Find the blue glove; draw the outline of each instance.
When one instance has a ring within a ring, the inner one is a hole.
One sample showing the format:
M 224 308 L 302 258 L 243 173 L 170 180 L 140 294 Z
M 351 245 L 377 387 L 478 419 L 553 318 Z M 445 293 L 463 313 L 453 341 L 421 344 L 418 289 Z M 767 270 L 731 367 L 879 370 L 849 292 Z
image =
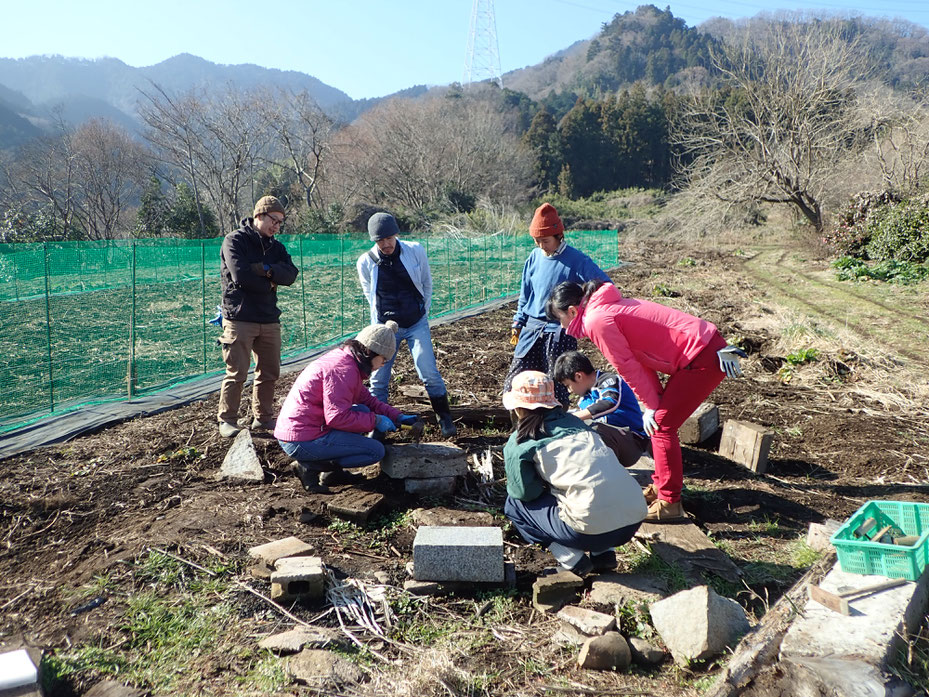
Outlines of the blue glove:
M 391 419 L 384 415 L 378 414 L 376 416 L 375 429 L 385 433 L 394 431 L 398 428 Z
M 218 326 L 222 326 L 222 306 L 217 304 L 216 309 L 217 314 L 212 320 L 208 320 L 208 324 Z
M 720 370 L 726 374 L 729 378 L 741 377 L 743 373 L 740 364 L 739 358 L 747 358 L 746 352 L 737 346 L 729 345 L 717 352 L 720 365 Z
M 399 421 L 400 425 L 405 425 L 410 426 L 414 424 L 419 418 L 417 415 L 407 414 L 401 414 Z

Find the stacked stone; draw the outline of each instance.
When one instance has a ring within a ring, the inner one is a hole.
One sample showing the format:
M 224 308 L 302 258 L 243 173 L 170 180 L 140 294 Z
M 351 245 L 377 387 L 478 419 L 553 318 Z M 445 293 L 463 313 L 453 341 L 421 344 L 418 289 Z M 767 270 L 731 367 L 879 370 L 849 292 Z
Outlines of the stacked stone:
M 398 444 L 389 447 L 388 452 L 381 464 L 381 471 L 390 478 L 404 481 L 404 487 L 407 493 L 422 496 L 435 496 L 450 495 L 455 492 L 459 478 L 468 472 L 467 456 L 463 449 L 445 442 Z

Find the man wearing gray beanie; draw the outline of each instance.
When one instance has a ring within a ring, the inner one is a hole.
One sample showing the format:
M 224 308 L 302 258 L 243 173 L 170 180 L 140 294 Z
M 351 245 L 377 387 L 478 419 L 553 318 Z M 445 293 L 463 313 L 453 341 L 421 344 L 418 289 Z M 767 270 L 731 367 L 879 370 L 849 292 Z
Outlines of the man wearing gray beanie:
M 394 216 L 384 211 L 372 215 L 368 222 L 369 237 L 375 244 L 372 249 L 360 256 L 356 265 L 363 292 L 369 303 L 372 324 L 381 324 L 393 319 L 398 325 L 397 346 L 406 341 L 411 353 L 415 368 L 424 385 L 444 436 L 451 437 L 458 433 L 450 411 L 446 386 L 438 370 L 428 320 L 432 297 L 432 277 L 425 249 L 418 243 L 398 240 L 399 228 Z M 382 402 L 387 402 L 389 385 L 394 357 L 373 373 L 370 379 L 371 393 Z

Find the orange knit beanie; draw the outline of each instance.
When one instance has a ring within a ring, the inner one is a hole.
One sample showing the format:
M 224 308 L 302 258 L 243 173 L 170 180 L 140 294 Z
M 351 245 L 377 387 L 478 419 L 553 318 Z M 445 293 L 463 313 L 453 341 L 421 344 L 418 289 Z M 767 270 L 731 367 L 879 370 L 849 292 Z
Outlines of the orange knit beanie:
M 539 238 L 558 235 L 564 233 L 564 226 L 555 208 L 549 203 L 543 203 L 535 212 L 529 228 L 530 235 L 534 238 Z

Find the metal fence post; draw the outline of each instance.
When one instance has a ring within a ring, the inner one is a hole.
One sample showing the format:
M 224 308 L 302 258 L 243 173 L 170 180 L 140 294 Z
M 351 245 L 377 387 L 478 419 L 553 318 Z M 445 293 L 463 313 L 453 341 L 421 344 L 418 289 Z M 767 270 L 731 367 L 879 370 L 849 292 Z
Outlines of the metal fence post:
M 47 352 L 49 383 L 49 408 L 53 413 L 55 404 L 54 391 L 54 370 L 52 354 L 51 331 L 50 300 L 50 275 L 48 243 L 43 241 L 44 272 L 45 274 L 45 290 L 46 324 Z
M 136 253 L 136 243 L 134 239 L 131 243 L 130 267 L 131 279 L 131 293 L 130 316 L 129 339 L 129 358 L 127 368 L 127 389 L 128 399 L 131 400 L 134 395 L 136 373 L 134 359 L 135 330 L 136 312 L 136 268 L 137 264 Z
M 205 294 L 206 294 L 205 277 L 205 240 L 200 239 L 201 253 L 201 301 L 202 313 L 201 317 L 202 331 L 202 353 L 203 373 L 207 373 L 207 324 L 206 320 L 207 316 Z
M 309 346 L 306 301 L 305 283 L 306 275 L 306 262 L 304 256 L 304 237 L 301 235 L 298 239 L 298 243 L 300 259 L 301 296 L 304 340 L 303 348 L 305 349 Z

